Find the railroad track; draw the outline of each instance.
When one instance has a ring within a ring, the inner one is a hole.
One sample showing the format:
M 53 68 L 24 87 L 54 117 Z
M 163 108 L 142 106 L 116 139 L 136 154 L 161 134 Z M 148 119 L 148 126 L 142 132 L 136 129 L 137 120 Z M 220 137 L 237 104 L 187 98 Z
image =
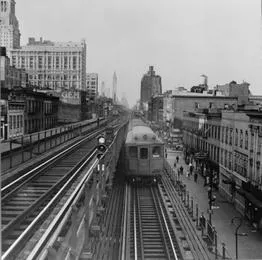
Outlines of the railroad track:
M 23 246 L 48 216 L 48 215 L 56 206 L 59 201 L 81 174 L 81 170 L 87 167 L 90 163 L 94 161 L 96 157 L 96 140 L 94 137 L 99 133 L 97 131 L 89 135 L 83 140 L 74 145 L 71 149 L 56 156 L 55 160 L 51 160 L 42 166 L 30 171 L 26 176 L 21 177 L 21 179 L 2 188 L 2 201 L 1 205 L 2 223 L 2 259 L 15 259 L 15 256 L 22 250 Z
M 201 237 L 197 234 L 198 232 L 187 210 L 183 204 L 175 189 L 173 184 L 168 176 L 165 173 L 162 177 L 162 182 L 159 186 L 159 189 L 162 196 L 167 198 L 171 216 L 172 214 L 172 221 L 174 226 L 177 226 L 177 230 L 181 230 L 181 237 L 183 236 L 184 241 L 186 241 L 186 248 L 190 249 L 190 254 L 192 254 L 193 259 L 198 260 L 206 260 L 215 259 L 215 256 L 210 253 L 206 245 Z
M 136 187 L 132 189 L 131 198 L 130 230 L 130 259 L 176 259 L 174 260 L 183 259 L 180 251 L 180 247 L 178 243 L 162 203 L 157 187 Z

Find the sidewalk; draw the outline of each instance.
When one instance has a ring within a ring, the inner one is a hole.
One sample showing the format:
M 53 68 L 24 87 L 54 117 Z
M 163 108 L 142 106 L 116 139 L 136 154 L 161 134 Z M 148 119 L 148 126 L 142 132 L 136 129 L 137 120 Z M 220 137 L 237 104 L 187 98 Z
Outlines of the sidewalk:
M 235 241 L 235 232 L 236 226 L 231 223 L 232 218 L 240 215 L 234 208 L 232 204 L 228 203 L 219 193 L 215 192 L 217 197 L 216 204 L 219 208 L 213 210 L 212 221 L 213 226 L 215 226 L 218 236 L 218 247 L 221 247 L 223 241 L 226 245 L 226 249 L 231 257 L 234 259 L 236 250 Z M 179 161 L 176 166 L 175 171 L 182 165 L 184 169 L 184 173 L 181 177 L 181 181 L 185 184 L 187 189 L 192 197 L 193 197 L 194 203 L 198 203 L 199 213 L 203 212 L 207 220 L 208 218 L 208 202 L 207 187 L 208 186 L 204 187 L 204 181 L 203 177 L 199 175 L 198 179 L 196 184 L 192 175 L 189 180 L 185 173 L 189 167 L 185 163 L 183 159 L 183 153 L 179 151 L 172 151 L 168 149 L 167 152 L 167 160 L 172 167 L 174 166 L 175 159 L 178 154 L 179 158 Z M 262 236 L 259 232 L 254 232 L 251 226 L 247 222 L 243 221 L 243 223 L 238 232 L 239 233 L 247 233 L 249 236 L 238 236 L 238 259 L 247 260 L 255 260 L 262 259 Z

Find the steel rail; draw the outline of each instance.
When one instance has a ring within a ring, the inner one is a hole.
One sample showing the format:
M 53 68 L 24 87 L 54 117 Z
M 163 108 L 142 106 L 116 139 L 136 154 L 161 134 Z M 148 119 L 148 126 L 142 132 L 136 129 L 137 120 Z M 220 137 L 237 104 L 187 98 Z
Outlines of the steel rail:
M 95 149 L 92 154 L 88 157 L 78 169 L 63 186 L 59 191 L 52 199 L 37 216 L 32 222 L 23 232 L 14 242 L 2 256 L 2 258 L 3 260 L 8 259 L 8 258 L 17 248 L 33 229 L 38 222 L 39 222 L 52 206 L 61 195 L 67 187 L 67 186 L 71 184 L 71 182 L 79 172 L 79 171 L 83 169 L 83 168 L 90 159 L 96 155 L 97 150 Z M 98 163 L 98 158 L 97 161 Z
M 137 260 L 138 253 L 137 250 L 137 243 L 136 228 L 136 194 L 134 194 L 133 207 L 134 207 L 133 210 L 134 214 L 133 212 L 133 223 L 134 221 L 133 227 L 134 231 L 132 232 L 134 232 L 133 237 L 134 235 L 134 254 L 135 260 Z
M 83 178 L 66 202 L 47 229 L 38 242 L 34 247 L 30 254 L 27 258 L 27 260 L 39 259 L 46 259 L 48 252 L 48 248 L 52 247 L 56 240 L 59 234 L 66 223 L 72 211 L 72 206 L 75 205 L 84 191 L 85 187 L 85 183 L 88 182 L 92 172 L 98 165 L 99 159 L 96 159 L 88 170 Z
M 136 187 L 135 189 L 136 195 L 136 203 L 137 207 L 138 211 L 137 209 L 138 214 L 137 212 L 138 218 L 138 225 L 140 229 L 139 231 L 140 245 L 141 255 L 141 259 L 144 259 L 144 252 L 143 248 L 144 250 L 143 235 L 142 225 L 141 218 L 141 213 L 139 209 L 140 209 L 140 204 L 138 192 Z
M 159 199 L 156 195 L 156 199 L 158 203 L 161 213 L 163 221 L 164 221 L 164 225 L 169 239 L 169 242 L 171 246 L 173 255 L 175 260 L 179 260 L 179 259 L 176 252 L 173 241 L 172 240 L 172 239 L 168 226 L 166 219 L 166 217 L 163 210 L 163 206 L 161 205 L 160 198 Z M 159 187 L 158 185 L 158 189 L 159 191 Z
M 22 176 L 18 178 L 12 182 L 1 188 L 1 192 L 2 194 L 7 191 L 6 190 L 10 189 L 14 186 L 19 182 L 24 180 L 27 177 L 34 173 L 38 170 L 52 162 L 64 154 L 73 149 L 83 142 L 90 138 L 94 135 L 96 135 L 103 130 L 99 130 L 99 131 L 94 132 L 77 142 L 71 146 L 67 148 L 53 157 L 44 162 L 39 165 Z M 23 183 L 16 187 L 16 189 L 20 187 Z M 2 196 L 2 200 L 4 199 Z
M 126 259 L 126 241 L 127 231 L 126 233 L 127 226 L 128 210 L 128 195 L 129 189 L 127 183 L 125 186 L 125 191 L 124 208 L 124 212 L 123 227 L 122 242 L 121 259 L 124 260 Z

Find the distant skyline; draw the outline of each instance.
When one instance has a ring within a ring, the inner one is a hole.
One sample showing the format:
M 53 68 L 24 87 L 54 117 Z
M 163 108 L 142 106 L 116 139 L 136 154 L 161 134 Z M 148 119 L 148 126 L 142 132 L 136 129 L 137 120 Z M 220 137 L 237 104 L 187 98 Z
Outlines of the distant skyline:
M 141 78 L 150 65 L 154 66 L 156 73 L 162 77 L 163 91 L 181 86 L 188 88 L 203 82 L 202 74 L 208 75 L 208 86 L 212 87 L 217 84 L 225 84 L 233 80 L 240 83 L 244 80 L 251 84 L 250 88 L 252 93 L 262 95 L 262 37 L 261 0 L 163 0 L 87 0 L 62 1 L 52 0 L 29 0 L 16 2 L 16 15 L 18 19 L 22 38 L 21 44 L 26 45 L 29 36 L 54 41 L 79 41 L 85 37 L 87 45 L 87 72 L 95 72 L 99 74 L 99 79 L 111 88 L 112 76 L 115 70 L 118 76 L 118 93 L 125 92 L 128 101 L 131 106 L 139 99 Z

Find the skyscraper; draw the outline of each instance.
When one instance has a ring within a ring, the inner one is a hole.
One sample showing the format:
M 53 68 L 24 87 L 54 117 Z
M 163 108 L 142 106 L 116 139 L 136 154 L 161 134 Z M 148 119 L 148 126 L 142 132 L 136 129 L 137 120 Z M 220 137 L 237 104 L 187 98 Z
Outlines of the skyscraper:
M 113 77 L 113 93 L 112 98 L 113 96 L 113 102 L 116 103 L 117 101 L 117 79 L 116 72 L 114 72 Z
M 100 96 L 104 97 L 105 96 L 106 96 L 105 90 L 106 92 L 105 87 L 105 83 L 103 80 L 101 83 Z
M 158 94 L 162 94 L 162 89 L 161 78 L 159 75 L 155 75 L 155 72 L 153 66 L 151 66 L 150 65 L 149 70 L 143 77 L 141 81 L 141 91 L 140 100 L 141 104 L 146 103 L 150 100 L 151 96 Z
M 19 48 L 20 46 L 20 37 L 19 24 L 17 19 L 15 15 L 15 1 L 13 0 L 2 0 L 0 3 L 0 46 L 4 46 L 8 49 Z

